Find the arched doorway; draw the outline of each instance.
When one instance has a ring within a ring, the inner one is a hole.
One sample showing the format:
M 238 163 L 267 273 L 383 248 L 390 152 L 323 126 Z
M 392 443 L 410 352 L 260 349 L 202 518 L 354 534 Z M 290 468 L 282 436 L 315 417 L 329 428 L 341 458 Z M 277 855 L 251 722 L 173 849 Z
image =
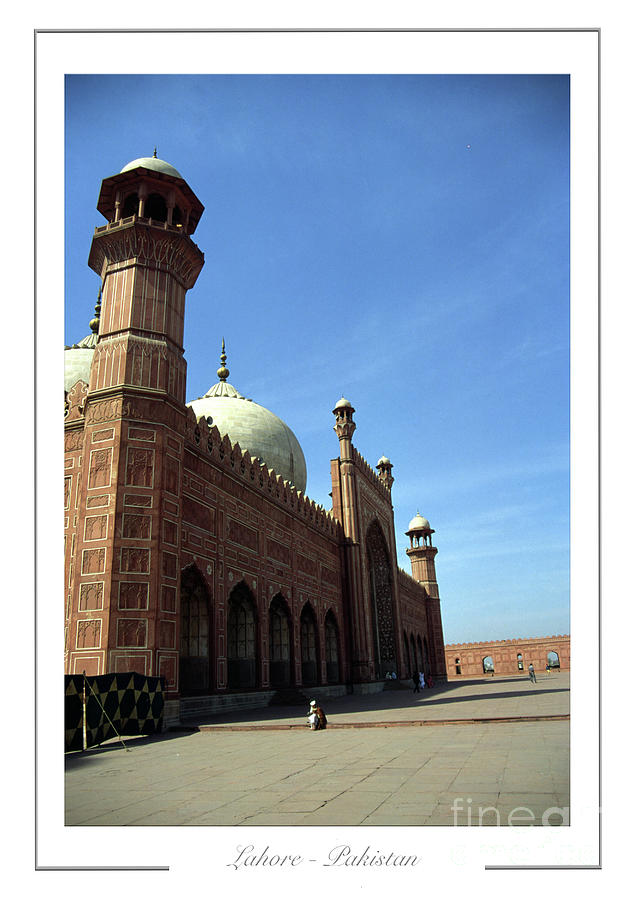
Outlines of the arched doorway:
M 375 655 L 375 674 L 383 676 L 386 671 L 392 671 L 397 669 L 395 631 L 393 609 L 391 562 L 386 541 L 378 521 L 373 521 L 366 534 L 366 543 L 371 607 L 373 616 Z
M 208 692 L 211 688 L 210 646 L 211 642 L 210 613 L 209 595 L 205 581 L 196 566 L 192 565 L 181 571 L 180 600 L 180 633 L 179 684 L 180 692 L 184 695 Z
M 549 670 L 554 669 L 560 669 L 560 659 L 558 653 L 555 651 L 550 651 L 547 655 L 547 666 Z
M 327 676 L 328 683 L 338 683 L 340 679 L 339 650 L 339 632 L 333 611 L 329 611 L 326 616 L 325 621 L 325 649 Z
M 482 665 L 484 674 L 489 675 L 494 675 L 494 662 L 492 656 L 487 656 L 482 659 Z
M 410 647 L 408 639 L 406 632 L 403 633 L 404 653 L 404 665 L 406 668 L 405 676 L 409 678 L 412 674 L 412 664 L 410 658 Z
M 230 595 L 227 622 L 227 642 L 228 688 L 245 690 L 256 687 L 257 655 L 256 628 L 257 618 L 254 597 L 243 580 L 235 586 Z
M 314 685 L 318 683 L 318 662 L 319 658 L 318 649 L 317 624 L 311 605 L 306 604 L 302 611 L 300 623 L 301 629 L 301 651 L 302 685 Z
M 524 670 L 524 666 L 523 657 L 522 653 L 518 653 L 517 656 L 517 665 L 518 671 L 522 671 Z
M 431 674 L 431 669 L 427 638 L 424 637 L 423 642 L 423 667 L 424 675 L 427 676 Z
M 292 668 L 291 661 L 291 638 L 290 615 L 288 607 L 281 594 L 277 594 L 272 600 L 269 613 L 270 678 L 272 687 L 286 687 L 290 685 Z

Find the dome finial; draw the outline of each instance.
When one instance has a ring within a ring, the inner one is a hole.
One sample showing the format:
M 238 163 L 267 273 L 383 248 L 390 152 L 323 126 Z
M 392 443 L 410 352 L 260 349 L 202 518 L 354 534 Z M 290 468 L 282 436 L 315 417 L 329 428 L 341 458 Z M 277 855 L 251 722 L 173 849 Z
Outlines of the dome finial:
M 229 375 L 229 371 L 225 365 L 227 358 L 225 351 L 225 342 L 223 336 L 222 341 L 222 350 L 220 358 L 221 362 L 221 367 L 217 370 L 217 374 L 221 382 L 225 382 Z
M 154 147 L 153 158 L 157 158 L 157 148 L 156 146 Z
M 97 304 L 95 306 L 95 316 L 89 323 L 91 330 L 94 334 L 98 334 L 100 316 L 101 306 L 101 301 L 102 287 L 100 286 L 98 294 Z

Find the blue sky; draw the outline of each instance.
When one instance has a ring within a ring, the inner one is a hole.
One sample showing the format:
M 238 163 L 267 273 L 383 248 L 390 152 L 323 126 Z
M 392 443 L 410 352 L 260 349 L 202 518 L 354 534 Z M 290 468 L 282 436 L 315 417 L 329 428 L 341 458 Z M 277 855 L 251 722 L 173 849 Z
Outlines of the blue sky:
M 434 527 L 445 641 L 450 642 L 536 636 L 569 632 L 569 82 L 567 76 L 76 76 L 66 78 L 66 343 L 87 335 L 100 281 L 86 265 L 93 228 L 104 221 L 95 209 L 100 183 L 135 158 L 156 153 L 179 170 L 206 208 L 194 238 L 207 260 L 186 304 L 185 352 L 188 365 L 188 401 L 199 397 L 215 382 L 222 336 L 226 340 L 231 383 L 283 418 L 296 433 L 307 459 L 307 495 L 329 508 L 329 460 L 339 453 L 331 409 L 343 394 L 356 407 L 355 445 L 372 466 L 383 453 L 393 461 L 395 522 L 400 565 L 409 572 L 404 531 L 418 509 Z

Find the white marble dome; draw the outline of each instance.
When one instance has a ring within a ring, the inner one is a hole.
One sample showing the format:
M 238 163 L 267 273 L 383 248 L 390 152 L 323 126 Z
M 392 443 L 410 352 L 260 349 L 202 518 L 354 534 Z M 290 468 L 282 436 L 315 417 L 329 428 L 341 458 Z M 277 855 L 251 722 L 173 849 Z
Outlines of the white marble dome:
M 182 179 L 182 175 L 170 164 L 154 156 L 152 157 L 138 158 L 128 163 L 121 169 L 120 174 L 134 169 L 140 167 L 166 174 L 172 177 Z
M 70 347 L 66 347 L 64 353 L 64 390 L 66 394 L 78 380 L 89 384 L 90 369 L 97 340 L 97 333 L 92 333 L 77 344 Z
M 431 527 L 429 521 L 418 513 L 410 522 L 408 528 L 408 532 L 413 531 L 431 531 Z
M 278 475 L 293 484 L 296 489 L 305 492 L 307 475 L 305 457 L 298 441 L 292 430 L 275 414 L 239 393 L 234 386 L 225 381 L 229 373 L 224 366 L 218 370 L 220 380 L 204 396 L 188 403 L 194 412 L 197 420 L 204 416 L 210 427 L 216 426 L 221 435 L 228 435 L 232 443 L 238 442 L 242 450 L 260 459 Z

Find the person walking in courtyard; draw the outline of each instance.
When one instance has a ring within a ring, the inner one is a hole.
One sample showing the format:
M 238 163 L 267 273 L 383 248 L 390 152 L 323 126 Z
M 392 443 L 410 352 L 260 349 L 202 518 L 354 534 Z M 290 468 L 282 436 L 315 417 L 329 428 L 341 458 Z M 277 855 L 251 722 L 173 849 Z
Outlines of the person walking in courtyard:
M 532 683 L 536 683 L 536 679 L 535 670 L 532 662 L 529 665 L 529 676 L 530 680 Z
M 412 677 L 412 679 L 414 686 L 413 693 L 416 692 L 420 692 L 420 684 L 419 673 L 415 672 Z

